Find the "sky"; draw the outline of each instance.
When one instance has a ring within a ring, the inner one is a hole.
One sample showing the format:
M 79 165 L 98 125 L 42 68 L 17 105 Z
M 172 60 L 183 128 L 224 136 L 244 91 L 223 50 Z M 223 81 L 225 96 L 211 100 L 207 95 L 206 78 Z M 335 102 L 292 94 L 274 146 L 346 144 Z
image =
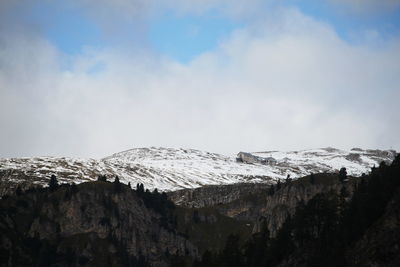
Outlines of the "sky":
M 293 150 L 326 147 L 349 149 L 353 147 L 400 150 L 400 120 L 398 114 L 400 95 L 400 0 L 123 0 L 0 0 L 0 157 L 57 156 L 100 158 L 129 148 L 153 146 L 192 148 L 232 155 L 240 151 Z

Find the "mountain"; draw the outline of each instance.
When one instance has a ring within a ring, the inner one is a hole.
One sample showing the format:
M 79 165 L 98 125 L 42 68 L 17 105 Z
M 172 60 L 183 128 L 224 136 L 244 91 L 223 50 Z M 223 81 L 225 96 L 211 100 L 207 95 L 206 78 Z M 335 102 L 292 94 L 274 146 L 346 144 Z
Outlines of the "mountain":
M 219 185 L 241 183 L 273 183 L 279 179 L 285 179 L 289 174 L 291 178 L 303 177 L 312 173 L 329 172 L 336 172 L 344 166 L 350 176 L 358 176 L 364 173 L 368 173 L 371 167 L 379 165 L 381 161 L 391 162 L 397 153 L 392 150 L 366 150 L 355 148 L 348 150 L 341 150 L 333 148 L 326 148 L 286 152 L 274 151 L 244 153 L 261 161 L 238 161 L 236 155 L 229 156 L 192 149 L 182 149 L 151 147 L 149 148 L 137 148 L 117 153 L 99 160 L 55 157 L 10 158 L 0 159 L 0 195 L 4 195 L 10 190 L 18 185 L 24 188 L 33 184 L 46 185 L 51 175 L 55 174 L 61 183 L 78 183 L 95 180 L 100 175 L 105 175 L 110 178 L 118 176 L 122 182 L 134 184 L 143 183 L 146 188 L 152 189 L 156 188 L 163 191 L 170 191 L 187 188 L 195 188 L 207 185 Z M 266 163 L 261 160 L 273 157 L 273 162 Z
M 167 193 L 170 200 L 180 207 L 215 209 L 221 214 L 239 221 L 254 222 L 253 234 L 261 231 L 262 225 L 267 226 L 271 236 L 275 236 L 277 232 L 282 226 L 288 216 L 292 216 L 295 213 L 297 205 L 301 202 L 306 203 L 316 195 L 331 192 L 339 195 L 344 193 L 346 201 L 350 199 L 357 185 L 365 176 L 349 179 L 341 183 L 338 173 L 319 173 L 292 180 L 288 180 L 278 184 L 272 185 L 256 183 L 243 183 L 228 185 L 211 185 L 193 189 L 183 189 Z
M 180 258 L 192 261 L 199 258 L 207 249 L 218 251 L 222 249 L 228 236 L 233 233 L 238 234 L 245 240 L 251 236 L 252 222 L 242 222 L 220 214 L 214 209 L 191 209 L 175 206 L 164 193 L 144 191 L 143 189 L 133 189 L 119 182 L 93 181 L 76 185 L 64 184 L 41 188 L 32 188 L 24 191 L 18 190 L 16 194 L 4 196 L 0 201 L 0 266 L 123 266 L 152 267 L 182 266 L 175 261 Z
M 198 256 L 197 248 L 180 233 L 176 231 L 175 206 L 159 193 L 155 194 L 135 191 L 123 184 L 98 181 L 76 185 L 70 185 L 66 184 L 52 188 L 31 189 L 10 197 L 7 196 L 0 201 L 0 266 L 147 266 L 162 267 L 168 266 L 169 255 L 180 256 L 190 256 L 194 258 Z
M 233 266 L 248 267 L 269 266 L 273 267 L 305 266 L 400 266 L 400 154 L 390 164 L 381 164 L 367 175 L 351 179 L 339 179 L 338 174 L 321 173 L 269 186 L 265 184 L 245 184 L 210 186 L 203 187 L 204 192 L 194 188 L 191 201 L 198 207 L 175 206 L 164 193 L 145 191 L 141 185 L 135 190 L 121 183 L 117 178 L 114 182 L 100 181 L 58 185 L 55 178 L 49 187 L 18 190 L 12 195 L 3 196 L 0 200 L 0 266 L 93 266 L 216 267 Z M 199 201 L 210 196 L 216 196 L 215 201 Z M 229 197 L 229 191 L 239 196 L 233 198 Z
M 222 214 L 227 212 L 239 219 L 234 213 L 241 214 L 250 219 L 257 210 L 264 216 L 254 221 L 253 235 L 244 244 L 240 244 L 240 239 L 234 236 L 228 238 L 224 250 L 213 254 L 203 254 L 202 262 L 195 267 L 226 266 L 237 266 L 250 267 L 267 266 L 292 267 L 327 266 L 331 267 L 340 266 L 400 266 L 400 155 L 398 155 L 390 166 L 383 163 L 376 168 L 372 168 L 370 174 L 358 178 L 339 180 L 337 174 L 318 174 L 293 181 L 288 180 L 276 191 L 266 191 L 241 197 L 228 205 L 220 204 L 214 205 Z M 270 224 L 272 220 L 281 225 L 277 228 Z

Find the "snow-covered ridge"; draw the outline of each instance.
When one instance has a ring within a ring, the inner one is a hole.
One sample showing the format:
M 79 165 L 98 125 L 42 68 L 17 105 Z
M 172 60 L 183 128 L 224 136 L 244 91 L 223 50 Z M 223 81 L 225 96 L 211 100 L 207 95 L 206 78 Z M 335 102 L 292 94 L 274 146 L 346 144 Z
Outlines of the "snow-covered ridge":
M 251 153 L 259 157 L 272 157 L 276 159 L 276 164 L 271 165 L 265 164 L 249 164 L 237 162 L 236 155 L 228 156 L 191 149 L 180 149 L 151 147 L 149 148 L 138 148 L 120 152 L 99 160 L 48 157 L 0 159 L 0 186 L 12 186 L 16 183 L 27 183 L 46 184 L 51 174 L 55 174 L 61 182 L 73 182 L 78 183 L 95 179 L 102 174 L 111 178 L 117 176 L 125 183 L 131 182 L 131 184 L 142 183 L 149 189 L 170 190 L 199 187 L 204 185 L 227 184 L 242 182 L 263 182 L 268 183 L 285 178 L 288 174 L 293 178 L 301 177 L 311 173 L 324 172 L 334 172 L 345 166 L 349 175 L 358 176 L 364 173 L 368 173 L 371 167 L 379 165 L 381 161 L 391 162 L 397 153 L 391 150 L 364 150 L 360 149 L 344 150 L 329 148 L 286 152 L 272 151 Z

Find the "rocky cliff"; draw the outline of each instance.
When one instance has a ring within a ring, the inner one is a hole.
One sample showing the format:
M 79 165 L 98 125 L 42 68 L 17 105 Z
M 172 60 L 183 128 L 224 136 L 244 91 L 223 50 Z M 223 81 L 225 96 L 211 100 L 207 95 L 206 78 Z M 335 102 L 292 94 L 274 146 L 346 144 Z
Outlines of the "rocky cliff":
M 216 209 L 222 214 L 239 220 L 256 222 L 253 231 L 255 233 L 260 231 L 262 225 L 267 224 L 269 230 L 273 236 L 283 223 L 289 214 L 293 214 L 298 203 L 302 201 L 306 202 L 317 194 L 333 191 L 339 194 L 342 190 L 348 199 L 350 197 L 357 179 L 353 177 L 342 183 L 339 180 L 338 174 L 316 174 L 311 176 L 307 176 L 296 180 L 289 180 L 278 185 L 273 186 L 264 184 L 240 184 L 221 186 L 207 186 L 202 188 L 181 190 L 169 193 L 169 198 L 178 205 L 189 207 L 211 207 Z
M 211 207 L 220 205 L 230 203 L 245 196 L 252 194 L 257 194 L 265 192 L 270 186 L 269 184 L 259 183 L 236 183 L 238 184 L 226 185 L 210 185 L 197 188 L 193 189 L 185 189 L 169 192 L 167 193 L 170 199 L 177 205 L 187 207 L 203 208 L 204 207 Z
M 34 190 L 1 200 L 0 227 L 1 236 L 0 243 L 2 266 L 43 266 L 47 264 L 52 265 L 61 262 L 59 266 L 69 266 L 69 262 L 64 259 L 71 257 L 71 265 L 76 266 L 81 262 L 88 266 L 125 266 L 142 261 L 143 267 L 146 261 L 154 266 L 168 266 L 170 256 L 188 256 L 196 258 L 198 254 L 197 249 L 193 244 L 175 230 L 172 220 L 165 214 L 161 214 L 148 207 L 140 196 L 136 192 L 121 184 L 117 185 L 106 182 L 92 182 L 74 186 L 65 185 L 53 190 L 47 189 Z
M 215 206 L 221 211 L 223 206 L 232 205 L 227 211 L 241 203 L 245 208 L 239 210 L 238 214 L 245 214 L 254 209 L 260 214 L 267 215 L 258 218 L 254 231 L 256 232 L 242 247 L 233 236 L 229 241 L 225 250 L 213 257 L 203 258 L 201 266 L 245 266 L 254 267 L 263 266 L 298 267 L 321 266 L 333 267 L 340 266 L 352 266 L 356 267 L 367 266 L 400 266 L 400 190 L 400 156 L 399 154 L 390 166 L 384 163 L 371 170 L 370 174 L 357 178 L 346 179 L 344 171 L 340 172 L 338 176 L 332 175 L 317 175 L 293 181 L 288 181 L 277 190 L 268 190 L 268 198 L 252 195 L 247 198 L 241 197 L 235 200 L 236 204 L 230 203 Z M 272 213 L 272 217 L 281 217 L 286 220 L 272 236 L 270 231 L 265 224 L 270 223 L 272 218 L 267 217 Z

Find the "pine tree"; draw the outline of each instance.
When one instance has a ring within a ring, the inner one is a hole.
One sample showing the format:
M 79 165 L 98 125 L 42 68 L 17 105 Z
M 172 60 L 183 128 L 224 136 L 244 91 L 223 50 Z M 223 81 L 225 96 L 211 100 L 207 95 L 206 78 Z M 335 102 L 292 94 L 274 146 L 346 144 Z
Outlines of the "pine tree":
M 339 181 L 342 183 L 344 183 L 347 178 L 347 173 L 346 168 L 342 167 L 339 172 Z
M 97 181 L 99 181 L 106 182 L 107 180 L 106 176 L 104 175 L 99 175 Z
M 116 176 L 114 182 L 113 181 L 114 187 L 114 192 L 116 193 L 120 193 L 122 188 L 121 189 L 121 184 L 118 176 Z
M 285 184 L 289 184 L 291 181 L 291 179 L 290 174 L 288 174 L 285 181 Z
M 58 188 L 59 184 L 58 185 L 58 181 L 55 175 L 51 175 L 50 181 L 49 181 L 48 185 L 51 191 L 53 191 Z

